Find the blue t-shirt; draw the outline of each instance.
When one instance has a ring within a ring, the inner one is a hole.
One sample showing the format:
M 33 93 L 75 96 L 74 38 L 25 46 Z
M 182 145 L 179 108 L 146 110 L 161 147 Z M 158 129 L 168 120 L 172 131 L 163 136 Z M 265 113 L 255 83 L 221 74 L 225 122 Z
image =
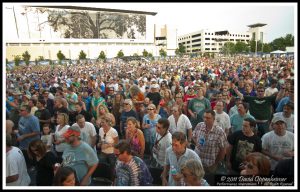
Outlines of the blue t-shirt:
M 90 145 L 85 142 L 81 141 L 81 145 L 74 147 L 70 145 L 67 146 L 63 153 L 62 159 L 63 158 L 62 166 L 68 166 L 74 169 L 75 170 L 78 181 L 81 182 L 83 178 L 87 173 L 88 171 L 88 167 L 93 165 L 98 164 L 98 158 L 96 152 L 92 149 Z M 91 182 L 91 178 L 89 178 L 89 183 Z
M 22 117 L 20 118 L 18 126 L 19 126 L 19 133 L 21 136 L 25 134 L 33 133 L 34 132 L 40 132 L 40 127 L 39 120 L 36 116 L 32 115 L 27 116 L 29 117 Z M 40 139 L 40 134 L 38 134 L 33 137 L 28 137 L 24 139 L 19 142 L 19 148 L 22 149 L 27 149 L 29 145 L 30 142 L 34 140 Z

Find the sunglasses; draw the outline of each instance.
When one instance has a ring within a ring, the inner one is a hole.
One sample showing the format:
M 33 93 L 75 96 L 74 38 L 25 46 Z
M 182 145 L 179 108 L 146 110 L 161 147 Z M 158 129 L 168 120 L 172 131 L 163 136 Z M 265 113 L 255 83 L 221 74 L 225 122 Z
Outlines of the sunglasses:
M 149 108 L 146 110 L 155 110 L 153 108 Z
M 128 103 L 124 103 L 124 105 L 130 105 Z

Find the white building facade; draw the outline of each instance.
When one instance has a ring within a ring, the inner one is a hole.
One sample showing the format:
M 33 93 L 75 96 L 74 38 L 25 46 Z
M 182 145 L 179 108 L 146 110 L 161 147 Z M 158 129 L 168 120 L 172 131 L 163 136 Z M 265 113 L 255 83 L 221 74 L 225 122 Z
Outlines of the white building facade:
M 167 55 L 172 55 L 176 48 L 176 35 L 166 26 L 156 26 L 154 23 L 154 17 L 157 13 L 153 12 L 113 9 L 87 7 L 65 6 L 57 6 L 25 5 L 4 4 L 3 10 L 5 18 L 3 19 L 4 25 L 4 40 L 6 47 L 4 54 L 9 61 L 12 61 L 16 55 L 21 55 L 27 50 L 31 56 L 31 61 L 33 61 L 41 56 L 45 59 L 57 60 L 57 54 L 60 50 L 68 59 L 78 59 L 81 49 L 87 54 L 87 58 L 92 59 L 97 59 L 101 51 L 105 53 L 107 58 L 111 58 L 116 57 L 118 52 L 122 50 L 125 56 L 131 56 L 135 54 L 142 55 L 143 51 L 145 50 L 155 56 L 159 56 L 159 49 L 163 48 L 167 51 Z M 164 46 L 158 45 L 156 38 L 156 34 L 168 41 Z M 155 32 L 165 30 L 163 34 Z
M 178 37 L 178 44 L 182 44 L 186 48 L 186 52 L 189 53 L 203 52 L 218 53 L 221 51 L 223 45 L 227 42 L 232 42 L 234 43 L 239 42 L 243 42 L 247 44 L 248 44 L 252 37 L 250 32 L 240 33 L 231 33 L 227 30 L 223 31 L 216 31 L 205 29 L 202 30 L 194 32 L 184 35 Z

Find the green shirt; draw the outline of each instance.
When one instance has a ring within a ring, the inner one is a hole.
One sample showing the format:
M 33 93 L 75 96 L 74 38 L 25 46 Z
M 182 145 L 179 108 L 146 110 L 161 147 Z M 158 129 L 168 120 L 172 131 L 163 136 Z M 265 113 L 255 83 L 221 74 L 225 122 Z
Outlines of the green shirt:
M 244 101 L 249 103 L 249 108 L 250 114 L 254 116 L 256 120 L 269 120 L 271 117 L 271 107 L 275 102 L 276 96 L 272 96 L 260 98 L 252 96 L 244 96 Z

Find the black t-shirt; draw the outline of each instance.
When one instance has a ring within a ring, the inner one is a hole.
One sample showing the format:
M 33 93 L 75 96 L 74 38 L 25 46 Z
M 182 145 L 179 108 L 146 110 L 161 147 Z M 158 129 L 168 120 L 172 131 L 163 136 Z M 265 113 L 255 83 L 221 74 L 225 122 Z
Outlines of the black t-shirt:
M 52 151 L 51 153 L 49 150 L 41 160 L 37 162 L 36 168 L 37 168 L 36 182 L 37 186 L 52 186 L 53 184 L 54 172 L 53 168 L 55 163 L 56 163 L 56 158 Z
M 153 93 L 151 92 L 147 94 L 147 96 L 150 100 L 151 101 L 152 101 L 155 106 L 158 107 L 159 103 L 161 99 L 161 96 L 159 92 L 155 92 Z
M 47 120 L 51 119 L 51 115 L 48 109 L 44 108 L 45 109 L 37 110 L 34 115 L 40 120 Z M 40 128 L 42 132 L 43 125 L 46 124 L 41 122 L 40 122 Z
M 262 148 L 262 143 L 260 138 L 256 135 L 254 135 L 250 137 L 245 136 L 241 130 L 239 131 L 232 133 L 234 134 L 229 135 L 227 139 L 230 145 L 231 144 L 233 147 L 231 153 L 231 158 L 232 169 L 236 171 L 240 172 L 239 167 L 240 163 L 242 163 L 247 154 L 249 154 L 251 152 L 261 152 Z

